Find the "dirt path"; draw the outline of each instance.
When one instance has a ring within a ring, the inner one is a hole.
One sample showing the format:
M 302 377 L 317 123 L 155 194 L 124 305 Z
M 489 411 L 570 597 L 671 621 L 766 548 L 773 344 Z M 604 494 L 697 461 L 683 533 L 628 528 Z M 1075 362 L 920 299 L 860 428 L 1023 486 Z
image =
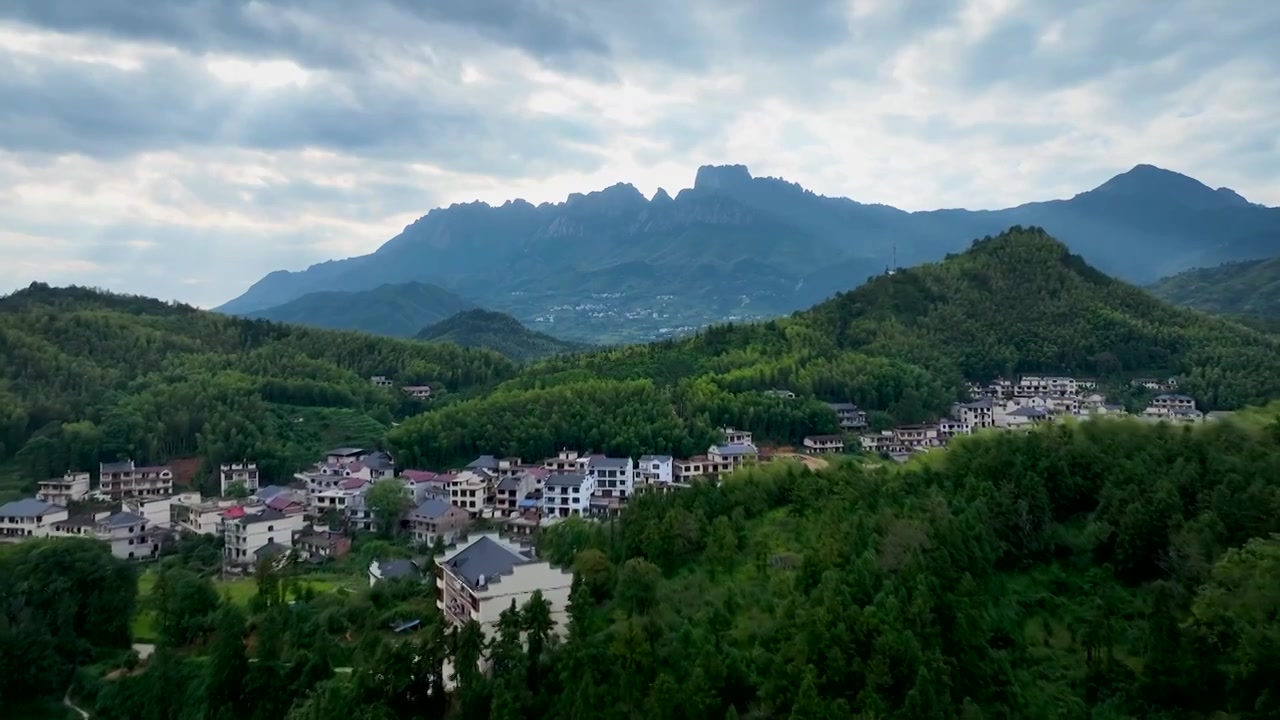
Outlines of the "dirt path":
M 809 455 L 794 453 L 789 453 L 785 454 L 780 454 L 773 456 L 777 459 L 794 460 L 801 462 L 810 469 L 815 471 L 827 468 L 830 464 L 827 460 L 820 457 Z
M 64 695 L 63 702 L 65 706 L 78 713 L 84 720 L 88 720 L 90 717 L 89 713 L 81 708 L 72 703 L 69 694 L 71 689 L 70 686 Z

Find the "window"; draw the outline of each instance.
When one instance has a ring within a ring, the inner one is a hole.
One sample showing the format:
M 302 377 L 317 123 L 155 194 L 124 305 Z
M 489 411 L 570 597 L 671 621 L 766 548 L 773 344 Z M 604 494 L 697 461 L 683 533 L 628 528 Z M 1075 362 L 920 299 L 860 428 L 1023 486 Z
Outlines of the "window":
M 272 532 L 274 528 L 273 525 L 268 525 L 267 530 L 270 532 Z

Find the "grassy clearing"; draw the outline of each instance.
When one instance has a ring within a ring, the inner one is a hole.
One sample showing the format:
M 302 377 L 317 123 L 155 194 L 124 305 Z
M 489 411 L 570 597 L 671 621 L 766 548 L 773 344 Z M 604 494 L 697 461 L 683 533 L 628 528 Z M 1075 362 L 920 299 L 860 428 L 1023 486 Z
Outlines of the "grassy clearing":
M 131 624 L 134 642 L 153 643 L 157 640 L 155 610 L 150 607 L 150 597 L 155 585 L 158 573 L 153 569 L 147 569 L 138 577 L 138 609 Z M 300 588 L 304 586 L 317 593 L 355 591 L 363 586 L 363 578 L 352 576 L 310 575 L 293 578 Z M 226 600 L 246 609 L 257 592 L 256 580 L 250 578 L 214 578 L 213 583 L 218 594 Z

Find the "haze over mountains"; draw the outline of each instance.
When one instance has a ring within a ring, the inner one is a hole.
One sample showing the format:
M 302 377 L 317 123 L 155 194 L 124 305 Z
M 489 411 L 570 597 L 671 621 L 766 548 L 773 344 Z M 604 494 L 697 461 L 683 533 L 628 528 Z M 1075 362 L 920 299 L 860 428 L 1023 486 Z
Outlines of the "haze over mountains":
M 910 213 L 891 207 L 821 196 L 781 179 L 752 177 L 744 165 L 700 167 L 693 186 L 673 196 L 661 189 L 649 200 L 628 183 L 538 206 L 517 199 L 496 207 L 477 202 L 432 210 L 372 254 L 317 264 L 301 272 L 273 271 L 219 311 L 246 315 L 337 287 L 352 292 L 405 282 L 431 283 L 466 296 L 482 307 L 508 312 L 530 326 L 564 338 L 596 342 L 634 341 L 660 337 L 717 321 L 766 317 L 792 312 L 857 285 L 894 264 L 904 266 L 936 260 L 967 247 L 972 240 L 1017 225 L 1043 227 L 1101 271 L 1140 284 L 1193 267 L 1280 254 L 1280 209 L 1256 205 L 1227 188 L 1214 189 L 1187 176 L 1143 164 L 1071 199 L 1032 203 L 992 212 L 952 209 Z

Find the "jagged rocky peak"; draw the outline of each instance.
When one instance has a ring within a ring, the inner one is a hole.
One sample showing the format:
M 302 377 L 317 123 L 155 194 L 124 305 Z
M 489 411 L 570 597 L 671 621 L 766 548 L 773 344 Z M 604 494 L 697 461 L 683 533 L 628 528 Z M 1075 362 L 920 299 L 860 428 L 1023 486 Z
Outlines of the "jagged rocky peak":
M 752 177 L 746 165 L 707 165 L 699 168 L 697 172 L 694 187 L 699 190 L 714 190 L 723 189 L 751 182 Z
M 673 199 L 665 189 L 666 188 L 659 187 L 653 196 L 650 202 L 653 203 L 668 203 L 673 201 Z
M 631 184 L 620 182 L 606 188 L 586 194 L 574 193 L 569 195 L 566 204 L 569 207 L 608 211 L 633 209 L 644 205 L 648 202 L 642 193 Z

